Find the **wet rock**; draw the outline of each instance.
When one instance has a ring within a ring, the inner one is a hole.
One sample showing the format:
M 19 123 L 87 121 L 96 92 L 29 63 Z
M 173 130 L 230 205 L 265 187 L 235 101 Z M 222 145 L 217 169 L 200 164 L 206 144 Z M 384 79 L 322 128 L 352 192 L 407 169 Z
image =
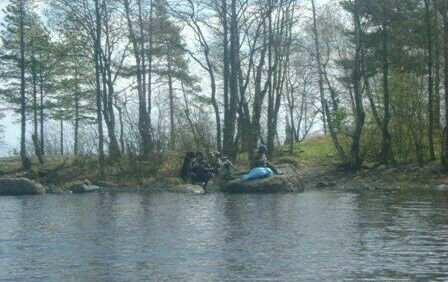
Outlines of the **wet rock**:
M 283 172 L 283 174 L 275 175 L 268 177 L 260 179 L 246 181 L 241 178 L 241 175 L 236 175 L 234 178 L 220 186 L 220 190 L 226 192 L 241 192 L 245 193 L 256 192 L 260 193 L 287 192 L 298 192 L 304 190 L 303 178 L 301 174 L 298 169 L 294 166 L 290 164 L 282 164 L 277 166 L 279 170 Z
M 97 191 L 100 189 L 99 187 L 95 185 L 91 185 L 87 184 L 84 182 L 76 182 L 72 184 L 67 188 L 67 189 L 73 192 L 74 193 L 88 193 Z
M 439 184 L 441 185 L 437 185 L 435 188 L 436 190 L 441 191 L 448 191 L 448 185 L 444 184 Z
M 108 181 L 98 181 L 95 183 L 97 186 L 104 187 L 118 187 L 121 186 L 116 183 Z
M 42 185 L 31 180 L 26 178 L 2 178 L 0 181 L 0 195 L 16 195 L 39 194 L 45 194 L 45 189 Z
M 166 189 L 173 192 L 185 193 L 204 194 L 204 190 L 201 186 L 197 185 L 189 184 L 182 184 L 178 185 L 172 186 Z
M 39 176 L 38 172 L 35 169 L 31 169 L 27 171 L 23 174 L 24 178 L 31 179 L 35 179 L 39 177 Z
M 324 180 L 321 180 L 317 182 L 315 186 L 317 187 L 315 188 L 323 188 L 332 187 L 336 186 L 336 182 L 332 182 Z
M 64 188 L 55 186 L 54 185 L 50 185 L 46 187 L 46 193 L 51 194 L 72 194 L 72 191 Z

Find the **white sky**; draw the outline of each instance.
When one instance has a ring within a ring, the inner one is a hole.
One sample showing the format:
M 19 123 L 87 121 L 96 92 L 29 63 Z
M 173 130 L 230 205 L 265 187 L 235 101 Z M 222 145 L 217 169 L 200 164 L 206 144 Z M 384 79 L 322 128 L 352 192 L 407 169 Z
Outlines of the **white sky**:
M 20 124 L 17 123 L 18 116 L 13 116 L 11 112 L 6 112 L 6 117 L 0 120 L 0 124 L 4 126 L 4 137 L 0 145 L 0 157 L 6 156 L 11 153 L 12 149 L 18 149 L 20 142 Z M 0 22 L 3 22 L 4 13 L 3 10 L 8 4 L 10 0 L 0 0 Z M 316 6 L 320 6 L 324 4 L 333 2 L 337 3 L 339 1 L 333 0 L 316 0 Z M 5 108 L 6 105 L 0 105 L 0 109 Z M 43 3 L 48 0 L 42 0 L 38 2 Z M 31 125 L 27 125 L 29 129 Z

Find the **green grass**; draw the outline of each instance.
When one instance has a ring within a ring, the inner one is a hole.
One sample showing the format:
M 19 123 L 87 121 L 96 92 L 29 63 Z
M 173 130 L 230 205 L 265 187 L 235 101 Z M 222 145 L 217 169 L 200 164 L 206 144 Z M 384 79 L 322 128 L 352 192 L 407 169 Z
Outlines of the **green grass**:
M 300 165 L 305 167 L 320 166 L 332 166 L 339 163 L 336 151 L 330 137 L 326 136 L 319 136 L 310 138 L 298 144 L 294 144 L 293 152 L 292 156 L 284 156 L 279 158 L 292 158 L 296 160 Z M 285 152 L 289 150 L 289 146 L 284 146 L 283 151 Z M 288 153 L 283 153 L 284 155 Z

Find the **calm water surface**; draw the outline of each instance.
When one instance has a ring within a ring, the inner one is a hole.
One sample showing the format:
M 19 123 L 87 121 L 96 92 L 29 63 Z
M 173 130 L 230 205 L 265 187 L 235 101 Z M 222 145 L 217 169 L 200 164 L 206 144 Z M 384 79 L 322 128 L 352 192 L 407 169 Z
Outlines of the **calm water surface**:
M 190 281 L 295 280 L 352 280 L 371 279 L 448 280 L 448 194 L 441 192 L 369 192 L 357 193 L 330 191 L 310 191 L 300 194 L 232 194 L 212 193 L 205 195 L 187 195 L 162 192 L 154 193 L 123 193 L 117 194 L 99 193 L 84 195 L 63 195 L 0 197 L 0 281 L 85 281 L 186 280 Z

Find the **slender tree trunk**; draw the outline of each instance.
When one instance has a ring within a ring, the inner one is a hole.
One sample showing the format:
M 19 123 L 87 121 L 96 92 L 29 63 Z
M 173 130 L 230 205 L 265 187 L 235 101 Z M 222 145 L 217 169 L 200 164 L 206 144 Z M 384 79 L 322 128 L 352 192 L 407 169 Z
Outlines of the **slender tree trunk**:
M 195 143 L 196 149 L 200 146 L 199 139 L 196 132 L 193 122 L 190 115 L 189 104 L 186 91 L 185 91 L 183 83 L 181 85 L 183 94 L 185 109 L 185 114 L 190 127 L 192 132 Z
M 104 140 L 103 131 L 102 102 L 101 93 L 100 74 L 100 70 L 99 63 L 100 59 L 101 29 L 101 22 L 100 13 L 99 0 L 95 0 L 95 18 L 96 26 L 95 30 L 94 51 L 95 74 L 96 92 L 96 106 L 98 129 L 99 141 L 99 159 L 100 171 L 103 176 L 104 174 Z
M 213 69 L 213 65 L 209 61 L 207 58 L 208 63 L 209 73 L 211 84 L 211 100 L 213 107 L 215 115 L 216 125 L 217 149 L 219 153 L 222 149 L 221 122 L 218 103 L 216 97 L 216 85 L 214 73 Z
M 64 155 L 64 127 L 63 120 L 61 117 L 60 122 L 60 154 L 61 156 Z
M 134 57 L 136 62 L 136 69 L 137 87 L 139 106 L 139 113 L 138 124 L 142 145 L 142 154 L 144 158 L 148 158 L 150 154 L 151 150 L 150 138 L 150 134 L 148 126 L 148 115 L 146 110 L 145 101 L 143 100 L 142 81 L 141 56 L 141 52 L 133 27 L 132 21 L 130 15 L 129 0 L 124 0 L 123 2 L 125 10 L 128 27 L 129 35 L 133 48 Z
M 228 155 L 231 159 L 235 159 L 236 155 L 235 146 L 235 127 L 236 117 L 238 98 L 238 71 L 237 52 L 239 52 L 238 36 L 238 17 L 236 11 L 236 0 L 232 0 L 231 12 L 230 35 L 230 66 L 231 70 L 229 80 L 230 91 L 229 95 L 228 114 L 227 118 L 225 121 L 223 150 L 224 154 Z
M 389 64 L 388 41 L 388 28 L 386 23 L 384 21 L 383 26 L 383 34 L 382 38 L 383 52 L 383 84 L 384 106 L 384 114 L 383 121 L 381 125 L 382 133 L 382 161 L 387 164 L 392 158 L 391 149 L 391 136 L 389 130 L 389 123 L 391 118 L 390 113 L 390 102 L 389 79 Z
M 356 110 L 355 121 L 355 129 L 352 138 L 350 161 L 350 168 L 354 170 L 360 169 L 362 164 L 362 159 L 360 155 L 360 142 L 364 125 L 365 118 L 365 114 L 363 106 L 362 95 L 362 91 L 360 83 L 361 79 L 361 73 L 360 69 L 361 65 L 362 35 L 360 20 L 359 15 L 357 10 L 353 12 L 353 16 L 355 32 L 355 56 L 352 75 L 352 80 Z
M 268 94 L 267 125 L 268 129 L 267 140 L 268 154 L 268 158 L 271 158 L 272 156 L 274 144 L 274 131 L 272 125 L 274 110 L 273 84 L 272 76 L 276 74 L 275 73 L 273 65 L 273 30 L 272 26 L 273 0 L 269 0 L 268 9 L 269 13 L 268 18 L 268 70 L 271 75 L 268 76 Z
M 125 154 L 124 136 L 124 131 L 123 114 L 122 110 L 123 111 L 122 107 L 117 107 L 118 111 L 120 127 L 120 144 L 122 153 Z
M 36 135 L 37 140 L 38 138 L 38 116 L 37 112 L 38 108 L 37 103 L 37 79 L 36 62 L 35 58 L 34 51 L 32 51 L 31 65 L 32 79 L 32 85 L 33 89 L 32 96 L 33 100 L 32 101 L 33 105 L 32 110 L 33 108 L 33 122 L 34 130 L 33 134 Z M 35 148 L 36 151 L 40 148 Z
M 250 136 L 250 141 L 248 145 L 252 150 L 249 151 L 250 167 L 254 167 L 254 155 L 255 151 L 252 149 L 256 148 L 258 142 L 260 137 L 260 123 L 263 101 L 268 89 L 268 79 L 264 84 L 264 88 L 262 88 L 262 78 L 263 70 L 265 63 L 266 55 L 268 47 L 266 25 L 263 21 L 263 47 L 261 50 L 260 58 L 257 67 L 256 67 L 254 84 L 255 91 L 254 98 L 252 106 L 252 120 Z M 271 69 L 268 69 L 268 77 L 271 76 Z
M 324 96 L 324 91 L 322 69 L 319 39 L 317 29 L 316 12 L 315 7 L 314 0 L 311 0 L 312 7 L 313 13 L 313 27 L 314 39 L 316 54 L 316 60 L 318 75 L 318 81 L 319 87 L 320 99 L 322 110 L 322 119 L 324 123 L 324 130 L 327 124 L 334 144 L 341 160 L 345 164 L 348 162 L 347 157 L 338 139 L 336 129 L 334 128 L 329 109 Z
M 440 72 L 441 60 L 441 45 L 439 24 L 439 18 L 437 13 L 434 8 L 433 17 L 434 15 L 434 20 L 435 50 L 434 73 L 435 80 L 434 91 L 434 129 L 441 129 L 441 113 L 440 115 L 441 107 L 441 95 L 440 90 L 441 76 Z
M 434 116 L 433 112 L 434 108 L 433 101 L 433 66 L 432 43 L 432 37 L 431 18 L 430 5 L 429 0 L 425 0 L 425 14 L 427 34 L 427 38 L 428 58 L 427 62 L 428 64 L 428 119 L 429 117 L 428 133 L 430 156 L 430 160 L 435 160 L 434 145 L 433 137 L 434 123 Z
M 222 0 L 222 9 L 221 14 L 222 12 L 223 35 L 223 79 L 224 113 L 224 125 L 225 129 L 229 118 L 229 78 L 230 70 L 229 66 L 228 41 L 228 32 L 227 9 L 227 0 Z M 228 140 L 224 140 L 225 143 Z
M 325 136 L 327 134 L 326 130 L 327 126 L 327 119 L 325 113 L 324 106 L 326 102 L 325 101 L 325 97 L 323 84 L 322 69 L 320 50 L 319 40 L 317 26 L 316 13 L 315 4 L 314 0 L 311 0 L 313 16 L 313 29 L 315 45 L 317 62 L 318 74 L 319 93 L 320 95 L 321 110 L 324 132 Z
M 441 10 L 443 21 L 444 51 L 444 73 L 445 107 L 445 125 L 443 130 L 442 145 L 442 165 L 444 170 L 448 172 L 448 103 L 445 101 L 448 101 L 448 18 L 447 11 L 448 13 L 448 8 L 446 3 L 443 2 L 439 4 L 442 5 Z
M 149 40 L 147 57 L 148 61 L 148 71 L 147 92 L 147 99 L 148 99 L 147 103 L 148 127 L 150 131 L 150 136 L 152 136 L 152 121 L 151 117 L 152 109 L 152 76 L 153 46 L 153 5 L 152 0 L 150 0 L 149 5 L 150 5 L 149 26 L 148 40 Z
M 24 34 L 25 32 L 24 27 L 25 15 L 24 0 L 19 0 L 19 21 L 20 43 L 20 78 L 21 82 L 20 91 L 21 99 L 20 97 L 21 105 L 21 148 L 20 153 L 22 165 L 22 169 L 31 169 L 31 162 L 27 155 L 26 146 L 26 113 L 25 78 L 25 67 L 26 69 L 25 60 L 25 43 Z
M 31 69 L 32 74 L 33 96 L 33 119 L 34 131 L 32 135 L 32 138 L 35 154 L 37 157 L 40 164 L 43 164 L 43 160 L 41 152 L 41 148 L 39 140 L 38 121 L 38 110 L 37 89 L 37 85 L 38 81 L 37 77 L 36 62 L 34 52 L 33 50 L 31 64 L 32 64 Z
M 173 90 L 172 71 L 170 63 L 168 59 L 168 66 L 167 64 L 168 70 L 168 77 L 169 97 L 170 117 L 170 145 L 171 149 L 175 149 L 176 145 L 175 135 L 175 131 L 174 110 L 174 95 Z
M 115 98 L 114 87 L 111 68 L 110 66 L 112 62 L 112 54 L 110 42 L 109 16 L 109 12 L 106 6 L 105 0 L 103 0 L 103 10 L 105 42 L 105 48 L 101 51 L 100 70 L 102 75 L 103 85 L 103 106 L 104 118 L 107 128 L 109 139 L 109 155 L 112 160 L 116 160 L 120 158 L 121 154 L 116 135 L 115 130 L 115 115 L 113 107 L 113 103 Z
M 34 134 L 32 134 L 32 138 L 33 144 L 35 148 L 35 153 L 37 157 L 40 164 L 43 164 L 44 162 L 40 149 L 40 146 L 39 141 L 36 135 Z
M 74 99 L 75 105 L 75 114 L 74 133 L 74 154 L 75 156 L 78 155 L 79 147 L 79 118 L 79 111 L 80 103 L 79 98 L 79 94 L 80 93 L 75 93 L 75 101 Z M 76 92 L 79 90 L 77 88 Z
M 40 138 L 41 154 L 44 155 L 45 155 L 44 144 L 45 135 L 44 134 L 44 90 L 43 92 L 44 87 L 43 76 L 42 71 L 41 69 L 40 76 Z

